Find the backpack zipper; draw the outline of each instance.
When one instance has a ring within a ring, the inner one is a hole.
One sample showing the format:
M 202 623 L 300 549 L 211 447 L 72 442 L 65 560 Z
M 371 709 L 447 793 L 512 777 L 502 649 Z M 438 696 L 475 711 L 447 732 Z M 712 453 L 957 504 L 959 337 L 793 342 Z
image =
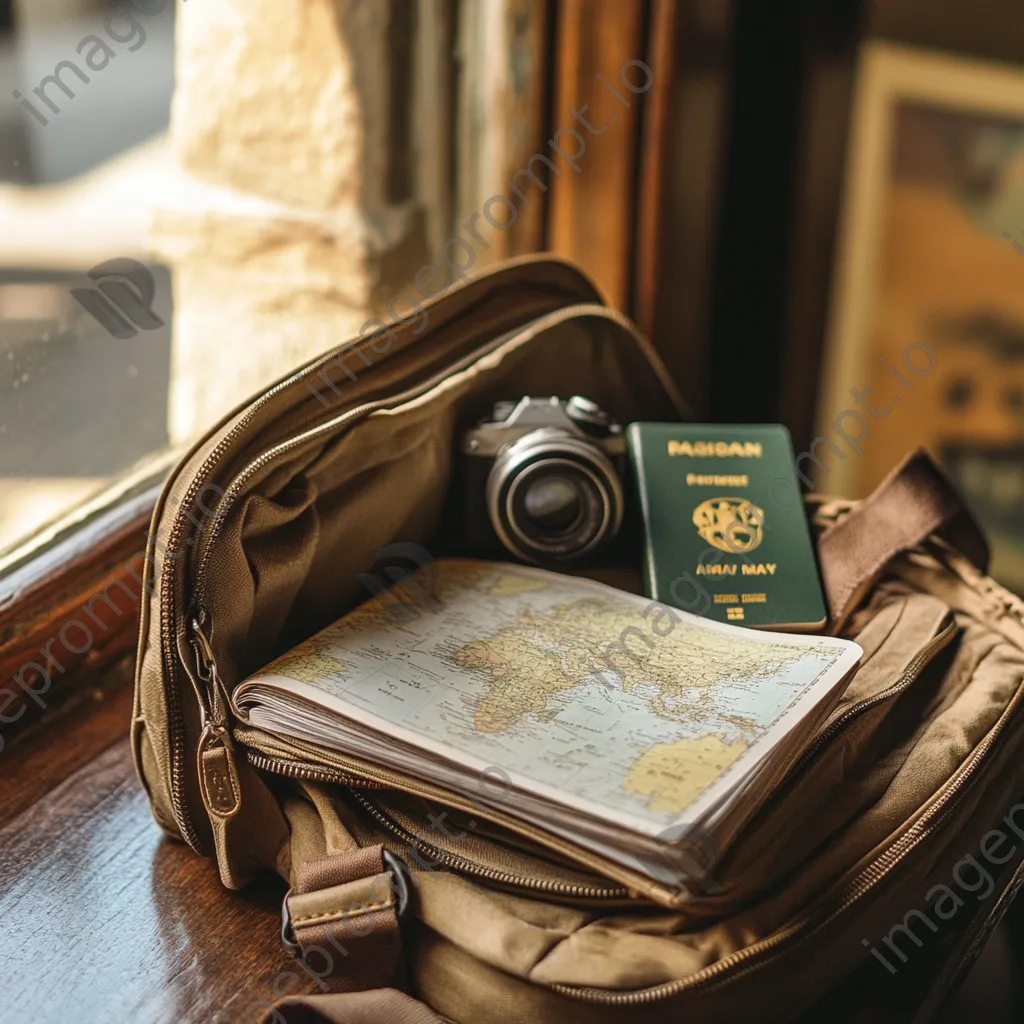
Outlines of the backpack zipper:
M 364 795 L 363 790 L 386 790 L 391 788 L 360 776 L 318 766 L 282 761 L 246 747 L 246 757 L 250 764 L 261 770 L 298 779 L 343 785 L 351 791 L 353 797 L 373 819 L 404 844 L 396 851 L 403 854 L 409 846 L 450 870 L 490 882 L 533 891 L 556 894 L 575 898 L 600 900 L 629 899 L 633 895 L 628 888 L 620 886 L 612 887 L 587 886 L 557 882 L 499 871 L 441 849 L 405 829 L 381 808 L 373 803 Z
M 331 767 L 284 760 L 267 755 L 246 744 L 245 756 L 249 763 L 260 770 L 295 779 L 341 785 L 349 789 L 376 790 L 385 790 L 390 788 L 385 783 L 352 773 L 345 772 Z
M 403 828 L 384 811 L 357 791 L 353 791 L 353 796 L 376 821 L 404 843 L 454 871 L 492 882 L 529 890 L 583 899 L 607 900 L 612 899 L 629 899 L 632 894 L 628 888 L 621 886 L 607 887 L 578 885 L 573 883 L 563 883 L 503 872 L 480 865 L 475 862 L 440 849 Z
M 645 899 L 668 909 L 681 909 L 685 902 L 676 893 L 646 877 L 634 873 L 568 841 L 553 836 L 509 817 L 482 807 L 470 798 L 378 768 L 357 766 L 348 770 L 324 762 L 325 757 L 347 760 L 336 752 L 323 750 L 291 737 L 284 737 L 247 727 L 234 729 L 232 739 L 241 746 L 248 761 L 265 771 L 318 782 L 338 783 L 354 790 L 394 790 L 440 803 L 468 814 L 477 814 L 514 833 L 570 859 L 595 874 L 607 876 L 618 871 L 625 874 L 617 886 L 609 886 L 608 891 L 635 899 Z M 431 846 L 394 821 L 388 829 L 405 841 Z M 289 752 L 285 755 L 274 752 L 274 743 Z M 299 755 L 317 760 L 297 760 Z M 492 870 L 477 865 L 478 872 Z M 448 857 L 445 851 L 437 849 L 436 853 Z M 265 745 L 272 740 L 269 751 Z
M 339 350 L 334 350 L 298 371 L 263 394 L 250 405 L 239 422 L 216 446 L 194 476 L 181 503 L 168 540 L 165 567 L 170 563 L 170 579 L 163 582 L 160 605 L 160 630 L 168 714 L 170 769 L 170 792 L 172 807 L 183 838 L 194 851 L 203 853 L 201 841 L 184 801 L 183 791 L 184 751 L 184 714 L 179 695 L 177 671 L 180 660 L 175 646 L 176 628 L 174 601 L 174 586 L 177 564 L 184 551 L 182 542 L 187 531 L 193 505 L 204 487 L 199 481 L 205 481 L 220 458 L 246 429 L 260 410 L 279 394 L 336 358 Z M 201 694 L 204 668 L 213 667 L 203 665 L 203 657 L 193 643 L 197 659 L 196 671 L 198 679 L 185 667 L 197 696 L 201 717 L 208 714 L 208 705 Z M 149 578 L 151 561 L 147 557 L 144 572 L 144 587 Z M 351 347 L 364 353 L 369 339 Z M 205 614 L 197 608 L 196 619 Z

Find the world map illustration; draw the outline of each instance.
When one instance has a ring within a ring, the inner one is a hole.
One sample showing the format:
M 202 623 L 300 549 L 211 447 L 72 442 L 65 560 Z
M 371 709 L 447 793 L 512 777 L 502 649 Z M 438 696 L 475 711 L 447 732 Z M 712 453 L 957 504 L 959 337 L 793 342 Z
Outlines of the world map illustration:
M 838 660 L 842 649 L 825 638 L 813 643 L 712 624 L 659 604 L 586 581 L 511 565 L 450 560 L 436 562 L 435 601 L 415 615 L 397 615 L 388 598 L 375 598 L 267 668 L 260 677 L 293 679 L 344 700 L 354 715 L 359 709 L 502 769 L 514 783 L 529 790 L 531 782 L 580 794 L 610 812 L 626 811 L 659 828 L 669 824 L 732 766 Z

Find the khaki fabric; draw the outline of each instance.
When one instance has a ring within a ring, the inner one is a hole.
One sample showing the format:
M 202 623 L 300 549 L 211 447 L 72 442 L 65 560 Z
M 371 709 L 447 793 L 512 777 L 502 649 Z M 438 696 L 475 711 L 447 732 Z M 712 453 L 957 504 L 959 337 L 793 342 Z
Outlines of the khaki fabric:
M 355 574 L 372 570 L 375 551 L 398 540 L 423 545 L 439 558 L 450 544 L 460 480 L 454 453 L 459 432 L 502 399 L 525 394 L 589 395 L 622 421 L 685 418 L 686 408 L 648 342 L 621 316 L 605 308 L 578 270 L 553 259 L 515 261 L 438 299 L 420 336 L 399 325 L 385 351 L 345 348 L 357 379 L 342 375 L 333 352 L 235 411 L 189 452 L 172 476 L 154 514 L 132 734 L 137 764 L 160 825 L 215 861 L 226 886 L 240 888 L 261 871 L 277 871 L 290 883 L 304 928 L 325 926 L 356 910 L 381 926 L 367 931 L 383 944 L 400 933 L 409 989 L 455 1024 L 534 1024 L 744 1020 L 756 1005 L 763 1020 L 792 1018 L 870 959 L 861 937 L 884 935 L 1004 818 L 1024 785 L 1024 720 L 1018 712 L 1024 668 L 1024 605 L 984 575 L 985 546 L 949 484 L 925 454 L 915 454 L 863 505 L 811 498 L 834 629 L 860 642 L 865 658 L 816 738 L 713 867 L 716 886 L 674 910 L 658 905 L 645 879 L 494 814 L 467 838 L 455 839 L 474 810 L 438 788 L 372 782 L 372 766 L 238 724 L 225 711 L 233 685 L 350 608 L 363 596 Z M 390 898 L 372 906 L 359 879 L 380 876 L 382 847 L 408 865 L 413 897 L 402 923 Z M 382 984 L 371 945 L 340 961 L 338 989 Z M 316 1018 L 309 999 L 287 1008 L 288 1019 L 363 1020 L 360 997 L 347 994 Z M 338 388 L 322 403 L 305 387 L 310 374 L 330 368 Z M 322 875 L 316 865 L 360 862 L 367 858 L 364 874 Z M 424 825 L 444 812 L 451 834 Z M 388 995 L 397 1022 L 408 1002 Z M 971 911 L 991 914 L 999 899 Z M 313 930 L 306 942 L 331 939 Z
M 263 1024 L 443 1024 L 437 1016 L 429 1011 L 424 1005 L 393 989 L 382 989 L 354 994 L 301 997 L 283 1001 L 263 1019 Z

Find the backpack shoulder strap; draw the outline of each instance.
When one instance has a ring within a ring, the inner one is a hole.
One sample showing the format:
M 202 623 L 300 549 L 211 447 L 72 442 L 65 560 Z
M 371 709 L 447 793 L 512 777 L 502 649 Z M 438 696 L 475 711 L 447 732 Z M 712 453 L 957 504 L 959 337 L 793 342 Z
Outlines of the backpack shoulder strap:
M 819 560 L 832 630 L 838 631 L 893 558 L 923 542 L 931 534 L 938 533 L 983 571 L 987 568 L 989 553 L 983 534 L 962 500 L 954 485 L 927 451 L 920 449 L 903 460 L 871 495 L 821 535 L 818 545 Z

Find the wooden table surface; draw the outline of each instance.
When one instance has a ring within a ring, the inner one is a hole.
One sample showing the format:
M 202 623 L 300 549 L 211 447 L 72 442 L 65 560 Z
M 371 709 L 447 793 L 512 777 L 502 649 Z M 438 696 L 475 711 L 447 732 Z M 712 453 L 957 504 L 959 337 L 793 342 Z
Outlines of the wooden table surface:
M 162 1022 L 258 1021 L 273 997 L 275 981 L 290 994 L 316 989 L 284 951 L 279 942 L 281 885 L 272 882 L 237 895 L 222 888 L 213 862 L 164 837 L 151 817 L 144 792 L 136 779 L 126 732 L 130 714 L 130 690 L 121 682 L 111 689 L 94 689 L 0 753 L 0 946 L 5 966 L 0 994 L 0 1020 L 4 1024 Z

